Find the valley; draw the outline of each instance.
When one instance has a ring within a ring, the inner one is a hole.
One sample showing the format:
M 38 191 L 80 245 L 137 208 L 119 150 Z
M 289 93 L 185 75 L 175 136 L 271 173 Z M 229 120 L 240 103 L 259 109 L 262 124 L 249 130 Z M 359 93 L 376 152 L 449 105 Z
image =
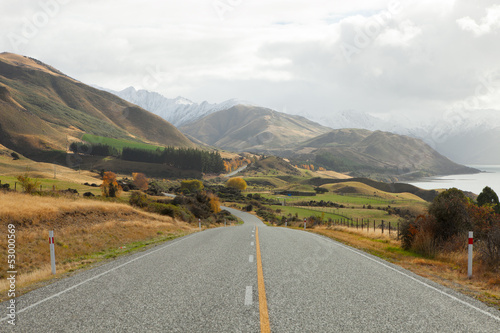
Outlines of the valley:
M 426 249 L 417 241 L 407 246 L 408 231 L 426 227 L 418 224 L 447 191 L 439 188 L 423 189 L 404 182 L 426 176 L 474 173 L 478 170 L 455 163 L 418 139 L 388 132 L 351 128 L 333 129 L 304 118 L 233 100 L 219 105 L 195 105 L 186 99 L 173 102 L 186 107 L 180 109 L 170 106 L 162 110 L 176 110 L 178 118 L 170 118 L 179 128 L 145 108 L 155 103 L 146 103 L 143 108 L 110 93 L 86 85 L 35 59 L 4 53 L 0 57 L 0 218 L 2 226 L 15 225 L 19 233 L 19 293 L 24 294 L 38 287 L 79 272 L 195 232 L 240 226 L 243 222 L 233 209 L 249 213 L 270 227 L 303 230 L 324 235 L 376 255 L 499 308 L 500 285 L 496 275 L 498 267 L 488 261 L 491 257 L 476 255 L 478 263 L 473 281 L 465 279 L 466 260 L 459 235 L 441 247 L 432 242 Z M 495 228 L 484 230 L 478 217 L 485 216 L 496 227 L 498 215 L 491 208 L 478 206 L 478 193 L 466 193 L 462 201 L 473 226 L 485 235 Z M 52 276 L 47 262 L 49 254 L 44 244 L 49 229 L 54 229 L 59 238 L 55 245 L 58 254 L 57 275 Z M 0 243 L 3 261 L 8 244 L 3 239 Z M 4 278 L 0 288 L 3 296 L 8 287 Z

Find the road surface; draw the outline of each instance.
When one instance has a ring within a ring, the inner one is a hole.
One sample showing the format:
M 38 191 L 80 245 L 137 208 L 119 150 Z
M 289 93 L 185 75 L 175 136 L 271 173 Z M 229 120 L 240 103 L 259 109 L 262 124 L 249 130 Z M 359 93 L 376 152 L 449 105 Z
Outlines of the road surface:
M 3 311 L 0 332 L 261 332 L 270 327 L 271 332 L 500 332 L 500 312 L 470 298 L 445 288 L 377 258 L 317 235 L 298 230 L 267 227 L 253 215 L 228 209 L 246 222 L 242 226 L 211 229 L 174 240 L 144 252 L 120 258 L 110 263 L 54 283 L 17 298 L 18 310 L 15 327 L 7 323 L 6 303 L 2 304 Z

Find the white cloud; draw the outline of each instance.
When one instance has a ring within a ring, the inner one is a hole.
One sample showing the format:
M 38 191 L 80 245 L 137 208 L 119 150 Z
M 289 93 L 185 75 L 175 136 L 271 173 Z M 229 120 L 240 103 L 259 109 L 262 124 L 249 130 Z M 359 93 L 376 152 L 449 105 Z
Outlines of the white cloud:
M 35 57 L 84 82 L 114 89 L 122 89 L 131 85 L 157 91 L 169 97 L 182 95 L 195 101 L 219 102 L 234 97 L 291 112 L 325 113 L 351 109 L 376 113 L 398 112 L 418 116 L 439 112 L 477 95 L 475 89 L 488 73 L 499 71 L 500 46 L 497 40 L 498 6 L 461 0 L 433 1 L 402 0 L 398 10 L 391 12 L 390 0 L 339 1 L 317 0 L 221 1 L 232 6 L 221 19 L 210 0 L 173 0 L 115 1 L 107 0 L 71 1 L 64 5 L 60 0 L 41 0 L 45 3 L 59 3 L 59 9 L 49 16 L 48 22 L 37 27 L 33 36 L 24 37 L 24 31 L 35 14 L 45 12 L 37 1 L 1 1 L 0 49 Z M 480 100 L 491 106 L 500 96 L 497 90 L 482 95 Z M 348 63 L 341 50 L 344 44 L 356 47 Z M 16 48 L 8 38 L 10 33 L 25 38 Z M 368 36 L 366 43 L 362 43 L 362 35 Z
M 494 5 L 486 10 L 487 14 L 479 20 L 479 23 L 475 20 L 469 16 L 461 18 L 456 21 L 461 28 L 466 31 L 472 31 L 475 35 L 479 36 L 490 33 L 500 28 L 500 5 Z

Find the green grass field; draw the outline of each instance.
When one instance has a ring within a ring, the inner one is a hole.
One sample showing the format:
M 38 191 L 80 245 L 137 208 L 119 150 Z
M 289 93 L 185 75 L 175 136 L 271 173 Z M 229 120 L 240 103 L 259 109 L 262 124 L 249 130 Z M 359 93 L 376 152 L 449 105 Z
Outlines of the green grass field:
M 131 141 L 120 139 L 116 139 L 99 136 L 89 134 L 85 134 L 81 137 L 83 141 L 94 144 L 104 144 L 115 148 L 121 151 L 124 147 L 131 148 L 141 149 L 148 150 L 155 150 L 159 148 L 164 148 L 157 146 L 144 143 Z
M 322 216 L 322 212 L 313 209 L 296 207 L 284 206 L 272 205 L 274 206 L 269 206 L 275 210 L 279 209 L 281 211 L 280 215 L 284 216 L 288 216 L 290 214 L 294 215 L 298 214 L 298 218 L 302 219 L 307 218 L 313 215 L 316 216 Z M 324 213 L 324 220 L 331 218 L 332 220 L 346 218 L 345 217 L 332 213 Z
M 96 195 L 101 195 L 101 189 L 98 187 L 93 187 L 68 181 L 64 181 L 56 179 L 39 178 L 38 180 L 40 183 L 42 191 L 50 191 L 55 187 L 56 190 L 65 190 L 69 188 L 78 190 L 81 195 L 86 192 L 90 192 Z M 13 176 L 0 176 L 0 180 L 2 184 L 10 183 L 10 189 L 14 190 L 16 188 L 17 192 L 22 192 L 23 190 L 18 180 Z M 96 180 L 95 183 L 99 186 L 101 182 Z M 15 184 L 17 181 L 17 187 Z

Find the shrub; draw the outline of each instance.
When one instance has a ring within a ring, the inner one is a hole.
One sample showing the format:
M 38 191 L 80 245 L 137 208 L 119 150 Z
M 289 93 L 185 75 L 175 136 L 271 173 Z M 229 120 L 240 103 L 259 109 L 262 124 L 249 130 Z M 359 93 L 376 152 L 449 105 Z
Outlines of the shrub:
M 25 174 L 17 176 L 16 178 L 20 183 L 25 193 L 31 194 L 40 186 L 40 182 L 38 179 L 29 177 L 29 173 L 25 173 Z
M 444 241 L 448 240 L 451 236 L 466 232 L 472 228 L 467 210 L 468 199 L 463 192 L 455 188 L 452 188 L 443 192 L 436 197 L 429 208 L 429 214 L 435 218 L 435 225 L 434 236 L 437 240 Z
M 116 174 L 112 172 L 104 172 L 103 181 L 103 185 L 102 183 L 101 188 L 103 195 L 103 196 L 112 198 L 115 197 L 119 197 L 122 189 L 120 185 L 117 183 Z
M 487 234 L 486 239 L 480 243 L 479 251 L 481 259 L 489 266 L 496 269 L 500 268 L 500 224 L 499 224 L 492 227 Z
M 149 202 L 147 195 L 139 192 L 133 192 L 129 200 L 129 203 L 133 206 L 143 208 L 148 206 Z
M 243 178 L 235 177 L 230 179 L 226 182 L 226 186 L 241 190 L 245 190 L 247 188 L 247 184 Z
M 11 156 L 13 159 L 14 160 L 18 160 L 20 159 L 19 155 L 15 152 L 13 152 L 12 151 Z
M 148 183 L 149 181 L 144 174 L 145 173 L 132 173 L 133 179 L 133 183 L 138 189 L 143 190 L 143 191 L 148 189 Z
M 193 180 L 186 180 L 181 182 L 181 186 L 180 187 L 181 191 L 184 191 L 190 193 L 194 193 L 203 190 L 204 186 L 202 182 L 198 180 Z

